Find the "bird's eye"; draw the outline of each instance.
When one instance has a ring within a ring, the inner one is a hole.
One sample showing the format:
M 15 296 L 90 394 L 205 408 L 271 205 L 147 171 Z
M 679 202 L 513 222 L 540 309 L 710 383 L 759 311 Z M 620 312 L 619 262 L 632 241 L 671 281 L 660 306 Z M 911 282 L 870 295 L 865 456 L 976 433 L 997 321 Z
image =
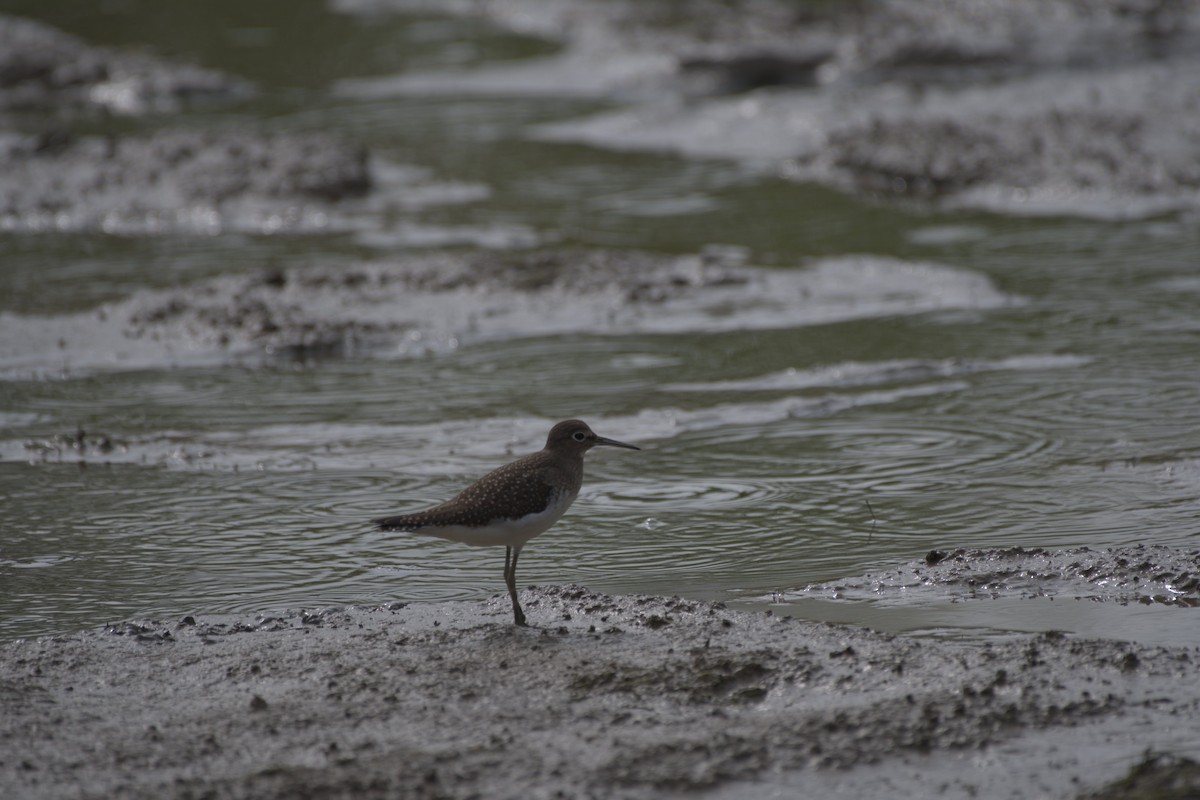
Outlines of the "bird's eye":
M 575 441 L 579 442 L 583 442 L 586 437 L 584 433 L 580 431 L 581 432 L 575 432 L 572 437 Z

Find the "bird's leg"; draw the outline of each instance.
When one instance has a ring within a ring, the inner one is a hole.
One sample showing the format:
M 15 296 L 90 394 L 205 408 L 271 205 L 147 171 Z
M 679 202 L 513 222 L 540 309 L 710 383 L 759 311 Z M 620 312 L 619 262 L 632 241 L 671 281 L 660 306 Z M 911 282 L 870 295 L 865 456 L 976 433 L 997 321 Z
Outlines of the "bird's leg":
M 511 566 L 511 548 L 506 546 L 505 553 L 505 563 L 503 575 L 506 588 L 510 587 L 512 583 L 510 578 Z
M 515 578 L 516 566 L 520 550 L 506 547 L 505 580 L 513 606 L 514 618 L 514 623 L 519 626 L 526 626 L 526 618 L 518 600 Z M 509 557 L 511 554 L 511 563 Z

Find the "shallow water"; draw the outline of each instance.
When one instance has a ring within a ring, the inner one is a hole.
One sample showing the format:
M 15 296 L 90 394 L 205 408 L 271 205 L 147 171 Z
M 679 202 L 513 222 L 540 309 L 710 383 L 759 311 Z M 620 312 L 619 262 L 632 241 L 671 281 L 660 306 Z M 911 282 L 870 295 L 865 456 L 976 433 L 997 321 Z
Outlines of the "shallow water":
M 257 124 L 271 130 L 331 130 L 364 140 L 384 170 L 419 165 L 426 192 L 388 192 L 348 206 L 326 231 L 297 236 L 242 231 L 131 236 L 25 231 L 0 233 L 0 329 L 41 331 L 85 344 L 105 332 L 96 312 L 142 289 L 155 292 L 279 266 L 357 267 L 430 247 L 570 246 L 641 249 L 671 255 L 717 251 L 770 269 L 762 294 L 736 288 L 691 301 L 595 313 L 607 295 L 582 292 L 557 298 L 564 319 L 547 332 L 518 312 L 502 324 L 487 298 L 468 292 L 454 301 L 464 320 L 430 346 L 369 348 L 342 359 L 228 358 L 147 349 L 134 366 L 44 342 L 5 345 L 0 371 L 0 482 L 5 518 L 0 546 L 0 638 L 56 633 L 130 616 L 485 597 L 501 589 L 501 553 L 369 530 L 368 518 L 440 500 L 511 456 L 539 448 L 552 420 L 582 416 L 601 434 L 641 445 L 645 452 L 593 451 L 581 499 L 561 523 L 525 551 L 521 583 L 582 583 L 600 591 L 675 594 L 765 606 L 765 596 L 919 557 L 934 547 L 1117 545 L 1138 542 L 1194 546 L 1200 530 L 1200 383 L 1197 378 L 1200 230 L 1173 218 L 1114 222 L 1015 218 L 876 205 L 727 162 L 606 151 L 533 139 L 530 127 L 596 110 L 600 101 L 578 97 L 369 93 L 355 79 L 537 56 L 554 47 L 462 19 L 341 17 L 316 4 L 216 4 L 181 33 L 149 2 L 109 15 L 57 2 L 36 4 L 38 15 L 99 43 L 149 43 L 259 82 L 260 95 L 242 107 L 144 124 Z M 789 613 L 923 633 L 1026 630 L 1046 609 L 1015 600 L 908 610 L 796 603 Z M 1072 616 L 1055 608 L 1053 628 L 1159 640 L 1166 625 L 1135 609 Z M 284 25 L 298 7 L 305 26 Z

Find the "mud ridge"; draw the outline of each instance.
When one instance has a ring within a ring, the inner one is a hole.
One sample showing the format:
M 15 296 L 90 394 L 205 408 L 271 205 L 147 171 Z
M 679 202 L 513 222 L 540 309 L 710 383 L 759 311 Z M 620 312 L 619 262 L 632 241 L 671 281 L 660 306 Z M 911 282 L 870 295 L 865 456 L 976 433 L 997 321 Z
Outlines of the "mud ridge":
M 722 256 L 667 257 L 637 252 L 543 250 L 511 253 L 440 253 L 351 267 L 294 269 L 267 268 L 250 274 L 223 277 L 178 290 L 147 291 L 83 314 L 41 318 L 0 313 L 1 364 L 12 370 L 123 368 L 260 356 L 302 358 L 369 350 L 405 356 L 450 350 L 470 342 L 566 333 L 652 332 L 669 333 L 769 328 L 954 309 L 991 309 L 1019 304 L 1021 300 L 998 291 L 986 276 L 946 266 L 867 256 L 825 259 L 794 269 L 762 269 Z
M 0 165 L 7 177 L 0 192 L 0 229 L 30 231 L 64 231 L 97 230 L 113 233 L 214 233 L 230 230 L 261 232 L 317 230 L 327 228 L 327 204 L 364 195 L 372 185 L 365 149 L 325 134 L 260 134 L 243 131 L 205 132 L 166 130 L 142 136 L 111 138 L 42 135 L 15 137 L 0 143 Z

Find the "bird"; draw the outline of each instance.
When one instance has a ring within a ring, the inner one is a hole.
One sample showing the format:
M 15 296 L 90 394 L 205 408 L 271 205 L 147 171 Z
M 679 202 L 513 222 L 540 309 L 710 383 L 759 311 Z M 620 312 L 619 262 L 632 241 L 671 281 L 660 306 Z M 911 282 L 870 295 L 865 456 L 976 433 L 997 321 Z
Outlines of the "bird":
M 556 423 L 549 432 L 544 448 L 491 471 L 449 500 L 424 510 L 370 520 L 381 531 L 400 531 L 436 537 L 475 546 L 505 546 L 504 580 L 512 603 L 515 626 L 527 626 L 526 618 L 519 602 L 515 576 L 518 559 L 523 547 L 533 538 L 545 532 L 559 520 L 576 499 L 582 484 L 584 454 L 597 445 L 639 450 L 637 446 L 598 436 L 583 420 L 571 419 Z

